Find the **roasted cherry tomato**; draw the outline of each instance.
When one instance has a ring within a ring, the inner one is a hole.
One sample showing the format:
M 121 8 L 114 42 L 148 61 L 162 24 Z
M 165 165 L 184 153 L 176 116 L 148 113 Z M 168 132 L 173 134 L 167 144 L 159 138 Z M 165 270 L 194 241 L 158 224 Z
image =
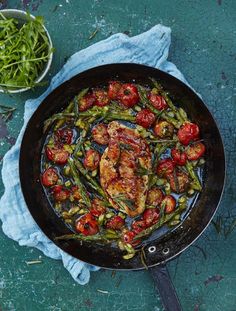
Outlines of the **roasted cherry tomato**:
M 69 198 L 70 194 L 70 191 L 62 187 L 64 186 L 61 185 L 55 185 L 52 190 L 53 192 L 53 196 L 55 200 L 56 201 L 60 201 L 58 202 L 64 201 Z
M 193 123 L 187 122 L 185 122 L 180 128 L 177 133 L 179 141 L 184 145 L 188 145 L 191 141 L 195 141 L 195 140 L 199 139 L 199 129 L 198 125 Z
M 160 189 L 156 187 L 152 187 L 148 192 L 146 201 L 147 205 L 157 206 L 160 205 L 164 197 L 163 193 Z
M 90 149 L 86 152 L 84 162 L 84 166 L 89 170 L 93 171 L 94 170 L 98 167 L 100 160 L 100 155 L 96 150 Z
M 58 176 L 56 169 L 55 169 L 51 167 L 47 168 L 49 169 L 46 169 L 42 175 L 42 178 L 41 178 L 43 185 L 47 187 L 51 187 L 51 186 L 55 185 L 59 177 Z
M 120 82 L 116 81 L 111 81 L 110 83 L 109 81 L 108 92 L 108 96 L 109 98 L 115 100 L 113 99 L 118 99 L 118 94 L 120 89 L 122 85 Z
M 168 175 L 173 173 L 175 166 L 175 165 L 172 159 L 168 158 L 166 159 L 164 159 L 160 161 L 157 167 L 157 174 L 161 177 L 167 177 Z
M 136 234 L 138 234 L 145 229 L 146 229 L 147 226 L 145 220 L 143 219 L 139 220 L 137 220 L 132 223 L 131 228 L 132 226 L 132 231 Z
M 47 146 L 46 148 L 46 152 L 47 158 L 51 161 L 52 161 L 57 164 L 63 165 L 63 164 L 67 163 L 68 157 L 69 159 L 69 155 L 68 151 L 54 147 L 51 147 Z
M 174 131 L 174 126 L 170 123 L 166 121 L 161 121 L 157 123 L 156 123 L 153 129 L 156 136 L 162 138 L 172 138 Z
M 172 213 L 175 209 L 176 205 L 176 201 L 174 197 L 171 195 L 166 195 L 162 202 L 162 204 L 165 208 L 165 213 L 168 214 Z
M 167 103 L 163 97 L 159 95 L 154 93 L 155 92 L 150 92 L 148 96 L 148 98 L 153 107 L 157 109 L 158 110 L 164 110 L 168 108 L 168 104 Z
M 106 212 L 106 209 L 103 204 L 103 201 L 97 198 L 96 198 L 94 199 L 93 199 L 91 203 L 90 212 L 93 216 L 98 217 Z
M 143 214 L 143 218 L 145 221 L 147 227 L 148 227 L 154 224 L 158 221 L 160 214 L 160 212 L 158 208 L 149 208 L 145 209 L 145 210 Z
M 175 175 L 173 174 L 168 175 L 168 180 L 170 184 L 171 189 L 175 192 L 177 193 L 181 193 L 186 191 L 189 185 L 189 178 L 187 174 L 183 172 L 179 171 L 176 171 Z
M 136 236 L 135 232 L 131 231 L 126 231 L 123 236 L 122 238 L 124 243 L 126 243 L 132 245 L 134 247 L 140 244 L 142 242 L 139 240 L 134 240 L 135 235 Z
M 104 145 L 108 144 L 109 140 L 109 134 L 108 136 L 107 126 L 104 124 L 101 123 L 97 125 L 92 129 L 92 134 L 93 140 L 99 144 Z
M 187 160 L 187 156 L 185 152 L 181 152 L 179 149 L 175 148 L 174 147 L 171 151 L 171 155 L 175 164 L 180 166 L 184 166 L 185 165 Z
M 138 103 L 139 99 L 139 96 L 137 88 L 134 84 L 128 83 L 122 85 L 118 93 L 118 97 L 123 105 L 128 108 L 132 107 L 133 106 Z
M 85 111 L 90 108 L 94 105 L 96 104 L 97 100 L 96 96 L 93 94 L 88 94 L 86 95 L 80 99 L 78 104 L 79 106 L 79 111 L 83 112 L 84 111 Z
M 155 120 L 155 115 L 148 109 L 143 109 L 137 113 L 136 118 L 136 122 L 139 126 L 140 125 L 145 128 L 150 128 L 154 122 Z
M 198 143 L 194 143 L 187 147 L 186 152 L 188 160 L 193 161 L 199 159 L 205 153 L 205 149 L 206 149 L 204 144 L 200 142 L 196 142 Z
M 58 129 L 54 134 L 54 138 L 55 144 L 61 147 L 66 144 L 68 144 L 67 145 L 72 143 L 73 133 L 74 132 L 70 129 L 66 128 L 61 128 L 63 129 Z
M 82 234 L 87 236 L 90 235 L 95 235 L 99 230 L 98 224 L 95 218 L 93 217 L 91 213 L 87 213 L 76 220 L 75 227 L 77 232 L 82 233 Z
M 108 229 L 119 230 L 123 227 L 125 223 L 124 219 L 117 215 L 113 217 L 106 223 L 106 226 Z
M 96 99 L 95 105 L 100 106 L 98 107 L 103 107 L 109 104 L 110 102 L 110 97 L 109 99 L 108 94 L 105 90 L 101 89 L 97 89 L 99 90 L 94 90 L 93 94 L 95 95 Z
M 78 187 L 77 186 L 73 186 L 71 189 L 71 194 L 73 198 L 73 199 L 78 200 L 82 199 L 81 198 L 81 195 Z

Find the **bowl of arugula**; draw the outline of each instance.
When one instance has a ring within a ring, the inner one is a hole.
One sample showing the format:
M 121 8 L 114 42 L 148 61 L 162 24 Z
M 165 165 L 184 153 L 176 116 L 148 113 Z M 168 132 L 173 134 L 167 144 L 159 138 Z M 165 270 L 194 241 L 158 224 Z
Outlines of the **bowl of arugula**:
M 0 10 L 0 92 L 11 93 L 16 93 L 25 91 L 37 86 L 45 84 L 42 81 L 48 72 L 52 61 L 53 53 L 52 41 L 48 32 L 43 23 L 43 18 L 40 16 L 34 16 L 24 11 L 13 9 L 7 9 L 3 10 Z

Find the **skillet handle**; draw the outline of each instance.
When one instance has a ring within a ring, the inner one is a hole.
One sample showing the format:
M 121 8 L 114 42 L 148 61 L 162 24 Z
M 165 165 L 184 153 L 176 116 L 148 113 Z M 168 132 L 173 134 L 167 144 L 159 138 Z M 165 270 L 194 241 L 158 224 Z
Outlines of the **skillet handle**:
M 149 268 L 149 272 L 150 271 L 156 286 L 156 288 L 160 294 L 161 300 L 165 309 L 165 311 L 182 311 L 182 307 L 181 306 L 174 287 L 170 278 L 166 265 L 162 264 L 161 265 L 157 265 L 151 268 Z

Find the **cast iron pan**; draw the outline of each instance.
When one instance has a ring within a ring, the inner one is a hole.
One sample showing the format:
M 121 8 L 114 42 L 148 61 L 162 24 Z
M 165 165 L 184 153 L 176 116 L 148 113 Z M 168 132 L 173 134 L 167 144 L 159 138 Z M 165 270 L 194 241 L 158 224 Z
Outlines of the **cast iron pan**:
M 165 265 L 168 260 L 172 259 L 182 252 L 198 238 L 214 216 L 222 194 L 225 175 L 225 161 L 223 145 L 218 128 L 211 114 L 200 98 L 186 85 L 172 76 L 154 68 L 136 64 L 111 64 L 93 68 L 81 73 L 57 87 L 41 104 L 35 112 L 28 123 L 23 139 L 20 154 L 20 177 L 23 194 L 29 210 L 36 222 L 49 239 L 67 253 L 85 262 L 105 268 L 111 269 L 136 270 L 144 268 L 139 255 L 130 260 L 123 260 L 121 251 L 109 245 L 105 246 L 88 243 L 82 244 L 78 241 L 54 241 L 55 237 L 70 233 L 63 221 L 55 214 L 47 199 L 39 180 L 40 172 L 40 157 L 45 138 L 43 131 L 43 122 L 53 114 L 62 110 L 77 93 L 80 89 L 100 85 L 107 84 L 109 80 L 134 81 L 144 85 L 150 83 L 149 76 L 160 81 L 164 88 L 169 91 L 172 97 L 188 114 L 190 119 L 200 126 L 202 137 L 206 146 L 206 161 L 203 178 L 204 182 L 203 190 L 194 203 L 189 214 L 177 228 L 158 238 L 148 241 L 144 249 L 146 256 L 146 262 L 158 286 L 166 311 L 180 311 L 181 307 L 170 280 Z

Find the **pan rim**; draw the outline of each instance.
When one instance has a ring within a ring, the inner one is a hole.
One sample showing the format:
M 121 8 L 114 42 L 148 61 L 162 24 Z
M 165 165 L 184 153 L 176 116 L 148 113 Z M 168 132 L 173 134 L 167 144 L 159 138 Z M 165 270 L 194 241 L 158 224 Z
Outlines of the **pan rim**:
M 22 140 L 21 147 L 23 145 L 27 131 L 30 126 L 30 121 L 38 111 L 43 105 L 49 96 L 50 96 L 59 88 L 63 85 L 69 84 L 71 80 L 79 75 L 86 73 L 92 70 L 112 66 L 110 65 L 127 66 L 125 65 L 134 66 L 139 66 L 148 68 L 162 73 L 171 77 L 171 79 L 177 80 L 179 84 L 180 83 L 185 87 L 186 87 L 198 97 L 201 101 L 207 111 L 212 118 L 217 131 L 219 135 L 220 141 L 222 147 L 224 163 L 221 164 L 224 166 L 224 174 L 221 188 L 219 191 L 220 195 L 219 196 L 218 202 L 211 217 L 209 218 L 207 223 L 202 231 L 188 244 L 182 249 L 180 251 L 169 257 L 165 260 L 154 264 L 148 265 L 149 268 L 165 263 L 173 259 L 179 255 L 194 243 L 203 233 L 207 228 L 211 222 L 218 208 L 222 198 L 224 192 L 226 172 L 226 161 L 223 141 L 220 133 L 219 128 L 215 119 L 208 108 L 205 103 L 193 89 L 180 80 L 173 76 L 159 69 L 149 66 L 132 63 L 112 63 L 91 68 L 80 73 L 63 82 L 63 83 L 59 85 L 46 96 L 35 111 L 27 123 Z M 21 148 L 20 151 L 19 163 L 20 175 L 20 182 L 23 195 L 26 202 L 27 207 L 33 217 L 34 221 L 38 224 L 37 220 L 33 216 L 28 206 L 27 201 L 25 194 L 23 185 L 22 164 L 22 158 L 23 148 Z M 98 265 L 88 261 L 83 262 L 88 263 L 104 269 L 113 270 L 125 271 L 130 270 L 142 270 L 146 267 L 130 268 L 121 268 L 117 267 L 117 268 Z M 40 225 L 40 228 L 44 233 L 53 243 L 64 251 L 66 251 L 54 242 L 55 241 L 50 237 L 45 232 Z M 78 259 L 82 261 L 84 260 Z

